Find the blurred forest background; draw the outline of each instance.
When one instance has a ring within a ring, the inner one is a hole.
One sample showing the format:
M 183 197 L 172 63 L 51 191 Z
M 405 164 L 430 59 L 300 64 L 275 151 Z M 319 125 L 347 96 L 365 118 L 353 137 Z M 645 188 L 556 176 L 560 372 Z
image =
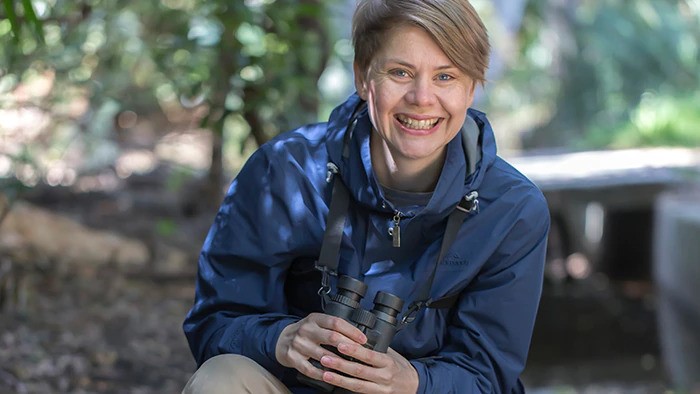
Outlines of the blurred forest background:
M 97 0 L 3 0 L 0 9 L 0 284 L 0 392 L 178 392 L 194 368 L 179 326 L 192 300 L 196 254 L 227 185 L 252 151 L 280 132 L 305 123 L 325 120 L 331 109 L 352 92 L 350 24 L 354 0 L 168 0 L 132 2 Z M 700 147 L 700 0 L 473 0 L 490 31 L 494 54 L 485 89 L 479 91 L 476 107 L 488 113 L 496 131 L 501 153 L 506 156 L 532 152 L 671 146 Z M 552 379 L 554 390 L 572 392 L 572 382 Z M 651 349 L 644 365 L 660 371 Z

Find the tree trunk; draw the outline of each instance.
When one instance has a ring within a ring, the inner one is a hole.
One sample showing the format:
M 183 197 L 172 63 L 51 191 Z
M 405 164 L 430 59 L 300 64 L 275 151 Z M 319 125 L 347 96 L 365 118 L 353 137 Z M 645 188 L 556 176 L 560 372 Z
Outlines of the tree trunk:
M 548 0 L 544 19 L 549 33 L 545 39 L 545 44 L 552 57 L 550 72 L 554 80 L 560 81 L 558 96 L 570 96 L 565 100 L 561 99 L 556 102 L 567 102 L 572 104 L 565 106 L 557 106 L 556 111 L 549 123 L 542 127 L 533 131 L 531 135 L 523 141 L 524 148 L 540 148 L 565 146 L 571 141 L 583 135 L 591 108 L 594 104 L 595 97 L 579 94 L 578 86 L 597 84 L 590 64 L 584 62 L 579 55 L 582 43 L 578 42 L 575 34 L 576 22 L 575 13 L 580 0 Z M 596 89 L 589 89 L 585 92 L 596 92 Z

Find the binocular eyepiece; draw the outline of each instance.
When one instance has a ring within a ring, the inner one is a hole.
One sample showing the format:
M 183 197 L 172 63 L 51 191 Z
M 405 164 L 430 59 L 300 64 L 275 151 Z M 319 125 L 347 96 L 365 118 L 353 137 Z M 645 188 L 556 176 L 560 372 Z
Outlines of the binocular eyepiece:
M 379 291 L 374 298 L 374 304 L 371 310 L 364 309 L 359 305 L 367 290 L 367 285 L 361 281 L 348 276 L 343 275 L 338 278 L 336 294 L 329 295 L 324 306 L 324 312 L 329 315 L 339 317 L 353 324 L 366 335 L 367 341 L 364 346 L 377 352 L 386 353 L 398 327 L 398 316 L 404 306 L 404 301 L 396 295 L 387 292 Z M 306 384 L 317 388 L 325 392 L 331 392 L 335 387 L 325 382 L 314 380 L 300 374 L 297 379 Z M 324 346 L 338 355 L 346 359 L 351 359 L 341 354 L 334 348 Z M 313 365 L 324 370 L 328 370 L 315 360 L 311 360 Z

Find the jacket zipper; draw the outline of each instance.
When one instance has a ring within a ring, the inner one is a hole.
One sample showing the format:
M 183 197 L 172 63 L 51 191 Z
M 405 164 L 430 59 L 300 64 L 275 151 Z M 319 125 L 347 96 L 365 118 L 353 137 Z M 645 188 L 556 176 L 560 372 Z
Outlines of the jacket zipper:
M 400 233 L 400 221 L 403 215 L 403 213 L 397 210 L 394 214 L 393 221 L 393 226 L 389 228 L 389 234 L 392 238 L 392 245 L 396 248 L 400 247 L 400 240 L 401 242 Z
M 392 246 L 398 249 L 401 245 L 401 233 L 400 222 L 403 217 L 405 217 L 405 214 L 395 209 L 393 219 L 393 224 L 388 230 L 389 235 L 392 237 Z M 473 191 L 464 197 L 467 202 L 469 206 L 465 212 L 470 213 L 478 211 L 479 207 L 478 192 Z M 457 209 L 465 210 L 458 205 Z M 382 206 L 386 208 L 386 203 L 383 203 Z

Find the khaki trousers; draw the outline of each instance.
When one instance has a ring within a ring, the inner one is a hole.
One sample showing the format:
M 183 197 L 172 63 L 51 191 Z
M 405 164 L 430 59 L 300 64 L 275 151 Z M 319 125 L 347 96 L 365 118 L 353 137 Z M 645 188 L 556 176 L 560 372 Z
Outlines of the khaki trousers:
M 244 356 L 232 354 L 222 354 L 209 359 L 197 370 L 187 383 L 182 392 L 184 394 L 236 394 L 241 393 L 264 394 L 292 394 L 282 382 L 261 366 L 254 361 Z

